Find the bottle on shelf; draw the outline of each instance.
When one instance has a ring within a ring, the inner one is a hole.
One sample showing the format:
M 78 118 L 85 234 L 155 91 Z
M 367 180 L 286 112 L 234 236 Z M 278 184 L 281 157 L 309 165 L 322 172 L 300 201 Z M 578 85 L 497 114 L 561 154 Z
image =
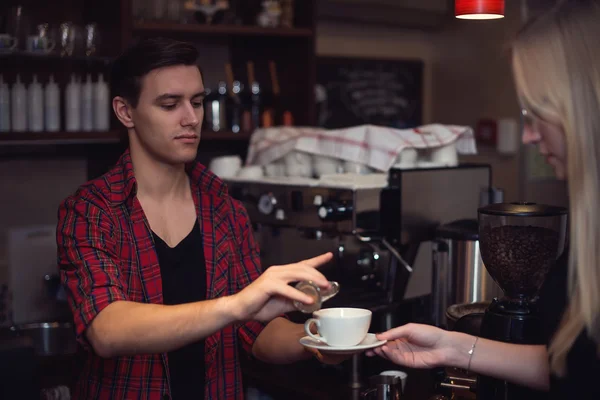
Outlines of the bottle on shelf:
M 227 120 L 229 128 L 233 133 L 239 133 L 241 129 L 241 115 L 242 111 L 240 95 L 242 88 L 240 82 L 234 79 L 232 68 L 230 63 L 225 63 L 225 69 L 227 80 L 227 86 L 229 89 L 228 93 L 229 95 L 226 100 Z
M 81 126 L 82 130 L 88 132 L 93 130 L 94 108 L 94 95 L 93 90 L 94 86 L 92 82 L 91 74 L 88 73 L 85 83 L 82 84 L 81 89 Z
M 3 82 L 3 77 L 0 73 L 0 132 L 6 132 L 10 131 L 10 90 L 7 83 Z
M 262 98 L 261 87 L 259 83 L 255 78 L 254 63 L 248 60 L 247 64 L 248 82 L 250 87 L 249 100 L 249 104 L 248 104 L 251 120 L 251 125 L 248 129 L 244 129 L 251 131 L 261 126 Z
M 27 130 L 27 92 L 24 84 L 21 82 L 19 73 L 17 74 L 15 83 L 12 88 L 11 99 L 11 109 L 12 113 L 11 118 L 11 130 L 17 132 L 22 132 Z
M 241 97 L 243 86 L 241 82 L 237 81 L 233 81 L 232 87 L 231 106 L 229 107 L 230 115 L 230 121 L 231 131 L 235 133 L 239 133 L 242 129 L 242 121 L 243 107 Z
M 65 95 L 65 102 L 66 130 L 70 132 L 81 130 L 81 90 L 80 85 L 73 73 L 71 76 L 71 81 L 67 85 Z
M 42 86 L 38 81 L 35 73 L 33 79 L 28 88 L 28 116 L 29 130 L 33 132 L 40 132 L 44 130 L 44 96 Z
M 57 83 L 54 80 L 53 75 L 50 75 L 48 83 L 45 88 L 44 117 L 45 115 L 45 130 L 49 132 L 55 132 L 60 130 L 60 90 Z
M 110 98 L 109 89 L 107 83 L 105 82 L 102 74 L 100 74 L 94 92 L 94 130 L 101 131 L 108 131 L 110 123 Z

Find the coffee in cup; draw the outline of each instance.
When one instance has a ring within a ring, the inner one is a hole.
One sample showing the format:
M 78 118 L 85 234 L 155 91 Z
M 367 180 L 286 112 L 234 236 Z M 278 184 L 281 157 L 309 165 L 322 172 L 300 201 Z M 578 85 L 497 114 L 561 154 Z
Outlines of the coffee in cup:
M 308 319 L 305 324 L 305 331 L 311 338 L 323 342 L 332 347 L 348 347 L 358 345 L 367 335 L 371 323 L 372 313 L 370 310 L 357 308 L 329 308 L 313 312 L 313 318 Z M 316 325 L 319 336 L 314 335 L 310 329 L 312 324 Z

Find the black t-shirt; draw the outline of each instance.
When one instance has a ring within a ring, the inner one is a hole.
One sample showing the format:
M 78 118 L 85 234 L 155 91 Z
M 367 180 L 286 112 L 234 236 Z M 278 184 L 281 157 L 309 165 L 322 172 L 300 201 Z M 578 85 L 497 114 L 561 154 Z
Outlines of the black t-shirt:
M 600 400 L 600 359 L 597 354 L 597 346 L 587 335 L 585 331 L 580 334 L 567 357 L 567 375 L 563 378 L 559 378 L 551 374 L 550 379 L 550 398 L 558 400 L 573 399 L 581 400 L 590 399 Z M 548 345 L 558 328 L 567 304 L 568 264 L 568 255 L 566 251 L 554 268 L 549 273 L 540 293 L 539 305 L 543 323 L 543 328 Z
M 205 300 L 206 296 L 206 269 L 203 248 L 203 241 L 197 220 L 193 229 L 176 247 L 171 248 L 157 235 L 153 232 L 154 239 L 159 260 L 162 281 L 163 295 L 163 304 L 168 305 L 173 305 Z M 205 365 L 204 352 L 204 341 L 202 340 L 167 353 L 171 388 L 171 400 L 204 400 Z

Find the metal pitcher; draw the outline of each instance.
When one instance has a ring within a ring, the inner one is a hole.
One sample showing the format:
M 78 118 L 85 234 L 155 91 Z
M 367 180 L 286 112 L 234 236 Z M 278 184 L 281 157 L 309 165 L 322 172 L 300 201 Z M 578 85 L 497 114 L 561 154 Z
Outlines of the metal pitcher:
M 363 399 L 388 400 L 400 400 L 402 397 L 402 382 L 399 376 L 380 375 L 376 375 L 369 378 L 370 388 L 361 394 Z

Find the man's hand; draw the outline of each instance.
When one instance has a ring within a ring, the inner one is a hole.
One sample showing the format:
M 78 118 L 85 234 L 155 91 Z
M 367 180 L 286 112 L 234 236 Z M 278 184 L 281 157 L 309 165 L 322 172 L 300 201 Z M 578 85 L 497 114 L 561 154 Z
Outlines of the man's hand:
M 231 296 L 237 317 L 239 321 L 255 320 L 267 322 L 280 315 L 294 310 L 293 301 L 298 301 L 308 305 L 312 303 L 312 298 L 289 285 L 289 283 L 297 281 L 311 281 L 323 289 L 328 289 L 330 284 L 326 278 L 315 269 L 330 261 L 333 257 L 333 253 L 327 253 L 316 257 L 296 263 L 267 268 L 261 276 L 237 294 Z

